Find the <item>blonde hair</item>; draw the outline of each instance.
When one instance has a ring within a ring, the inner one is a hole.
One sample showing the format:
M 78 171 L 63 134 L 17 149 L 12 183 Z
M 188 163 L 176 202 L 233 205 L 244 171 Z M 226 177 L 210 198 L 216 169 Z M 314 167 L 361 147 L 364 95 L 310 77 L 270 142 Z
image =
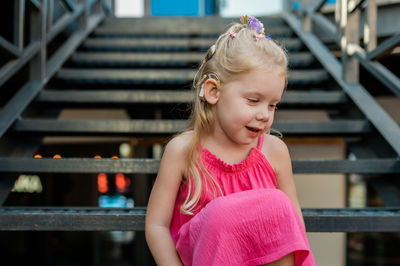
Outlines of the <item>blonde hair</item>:
M 216 42 L 208 51 L 203 62 L 195 76 L 193 83 L 195 96 L 192 105 L 192 111 L 190 119 L 189 129 L 193 130 L 192 137 L 187 149 L 185 176 L 188 183 L 188 193 L 186 198 L 180 209 L 182 213 L 188 214 L 192 214 L 200 200 L 203 186 L 211 186 L 215 197 L 218 194 L 223 195 L 222 189 L 212 176 L 207 170 L 199 159 L 199 154 L 200 140 L 203 134 L 209 132 L 212 127 L 214 119 L 211 106 L 199 96 L 201 86 L 210 74 L 212 78 L 218 78 L 221 85 L 235 75 L 247 72 L 256 68 L 269 68 L 273 70 L 279 69 L 287 81 L 287 55 L 284 49 L 273 40 L 265 38 L 257 40 L 255 30 L 247 28 L 242 24 L 235 23 L 228 28 L 228 30 L 219 37 Z M 203 183 L 202 175 L 207 179 Z

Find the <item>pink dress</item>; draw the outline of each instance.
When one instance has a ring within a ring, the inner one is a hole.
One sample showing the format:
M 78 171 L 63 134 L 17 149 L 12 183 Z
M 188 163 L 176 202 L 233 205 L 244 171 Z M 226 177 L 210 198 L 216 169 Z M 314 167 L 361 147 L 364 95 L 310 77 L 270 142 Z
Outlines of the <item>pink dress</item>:
M 220 185 L 225 196 L 214 197 L 213 191 L 203 191 L 199 205 L 193 215 L 181 214 L 180 207 L 189 192 L 187 182 L 181 185 L 177 197 L 170 227 L 171 234 L 182 262 L 186 265 L 199 265 L 203 266 L 216 265 L 261 265 L 275 261 L 295 251 L 295 265 L 315 265 L 306 235 L 296 209 L 285 193 L 277 189 L 275 172 L 261 150 L 264 137 L 262 134 L 259 139 L 258 147 L 252 149 L 248 157 L 238 164 L 230 165 L 221 160 L 206 149 L 201 149 L 201 158 L 205 167 Z

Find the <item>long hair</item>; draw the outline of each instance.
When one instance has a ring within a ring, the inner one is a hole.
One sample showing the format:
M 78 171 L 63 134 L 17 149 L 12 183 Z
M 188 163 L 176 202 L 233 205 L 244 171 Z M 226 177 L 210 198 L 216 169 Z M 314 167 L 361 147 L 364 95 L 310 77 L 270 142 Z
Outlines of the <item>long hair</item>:
M 226 32 L 221 35 L 213 46 L 212 45 L 206 54 L 202 64 L 196 74 L 193 82 L 194 94 L 194 98 L 190 120 L 189 129 L 193 130 L 192 137 L 188 145 L 187 150 L 185 176 L 188 183 L 188 193 L 184 202 L 181 207 L 181 212 L 187 214 L 192 214 L 200 200 L 203 188 L 207 189 L 210 185 L 215 196 L 219 194 L 223 195 L 222 189 L 212 176 L 207 170 L 199 159 L 200 154 L 199 150 L 201 137 L 212 129 L 214 119 L 212 110 L 212 106 L 202 99 L 199 95 L 202 85 L 209 75 L 214 75 L 222 85 L 220 89 L 223 89 L 223 84 L 235 75 L 247 72 L 257 68 L 267 68 L 280 71 L 287 81 L 287 55 L 284 49 L 272 39 L 263 38 L 258 40 L 256 38 L 256 31 L 248 28 L 241 24 L 235 23 L 230 26 Z

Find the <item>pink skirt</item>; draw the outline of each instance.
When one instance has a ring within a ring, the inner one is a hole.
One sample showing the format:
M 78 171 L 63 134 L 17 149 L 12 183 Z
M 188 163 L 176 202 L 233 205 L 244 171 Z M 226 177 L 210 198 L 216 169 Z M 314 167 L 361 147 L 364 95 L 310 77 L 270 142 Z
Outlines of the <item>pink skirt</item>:
M 217 198 L 213 200 L 188 222 L 181 227 L 176 247 L 182 261 L 186 265 L 261 265 L 275 261 L 291 253 L 295 252 L 295 265 L 314 266 L 315 262 L 302 224 L 295 207 L 285 193 L 277 189 L 254 189 L 240 192 Z

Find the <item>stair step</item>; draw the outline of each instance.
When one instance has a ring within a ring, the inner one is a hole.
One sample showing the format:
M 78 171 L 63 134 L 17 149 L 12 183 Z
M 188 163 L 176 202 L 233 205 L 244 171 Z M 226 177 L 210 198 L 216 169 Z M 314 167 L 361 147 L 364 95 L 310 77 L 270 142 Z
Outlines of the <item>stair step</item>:
M 194 93 L 192 90 L 58 90 L 54 89 L 50 90 L 42 90 L 36 100 L 39 103 L 76 104 L 116 104 L 153 104 L 165 104 L 188 103 L 192 101 Z M 343 91 L 324 91 L 286 91 L 280 104 L 281 105 L 337 105 L 347 103 L 347 99 Z
M 306 106 L 315 105 L 336 105 L 338 108 L 340 105 L 348 102 L 348 99 L 346 95 L 343 91 L 331 91 L 315 90 L 313 91 L 286 91 L 283 96 L 280 105 L 308 105 Z
M 180 65 L 184 66 L 198 64 L 204 59 L 204 53 L 198 52 L 165 53 L 128 53 L 106 52 L 108 53 L 100 52 L 78 52 L 71 57 L 70 62 L 81 65 L 90 66 L 161 66 L 175 66 Z
M 135 174 L 157 174 L 160 161 L 155 159 L 142 158 L 128 159 L 104 159 L 82 158 L 63 158 L 59 159 L 47 158 L 38 159 L 23 157 L 18 158 L 4 157 L 0 157 L 0 173 L 43 173 L 94 174 L 102 172 L 112 174 L 116 173 Z M 400 159 L 391 158 L 385 159 L 369 159 L 347 160 L 292 160 L 293 170 L 294 174 L 302 174 L 306 173 L 313 174 L 332 174 L 336 173 L 343 174 L 379 174 L 383 175 L 390 174 L 400 174 Z
M 104 38 L 89 38 L 85 40 L 82 46 L 84 49 L 112 51 L 173 51 L 180 50 L 184 51 L 189 50 L 195 50 L 206 51 L 211 45 L 215 43 L 216 38 L 208 38 L 202 37 L 204 38 L 114 38 L 110 39 Z M 301 49 L 303 45 L 299 39 L 295 38 L 286 38 L 276 40 L 283 45 L 288 51 L 297 51 Z
M 102 120 L 98 119 L 94 120 L 66 120 L 44 119 L 18 119 L 14 125 L 13 130 L 21 133 L 37 133 L 45 135 L 55 135 L 59 136 L 68 135 L 129 135 L 136 134 L 140 135 L 147 134 L 160 134 L 165 135 L 174 134 L 186 130 L 188 124 L 188 120 L 149 120 L 151 119 L 143 120 Z M 291 121 L 276 121 L 273 126 L 274 129 L 279 131 L 286 135 L 324 135 L 328 136 L 339 135 L 349 135 L 370 133 L 372 129 L 368 121 L 351 119 L 352 120 L 341 120 L 323 121 L 313 120 Z
M 139 67 L 148 66 L 146 67 L 185 66 L 190 67 L 195 64 L 200 65 L 200 64 L 204 58 L 204 52 L 191 52 L 169 53 L 164 52 L 152 53 L 112 52 L 78 52 L 73 55 L 69 61 L 80 66 L 102 66 L 106 67 L 121 66 L 141 66 Z M 289 63 L 291 67 L 302 67 L 307 66 L 314 62 L 313 56 L 308 52 L 302 52 L 300 53 L 294 53 L 290 55 L 290 61 Z
M 25 132 L 38 133 L 46 135 L 97 135 L 127 135 L 136 134 L 140 135 L 147 134 L 161 134 L 168 135 L 183 131 L 188 127 L 188 120 L 137 120 L 119 120 L 115 119 L 109 120 L 102 120 L 98 119 L 94 120 L 66 120 L 44 119 L 19 119 L 15 125 L 14 130 L 18 132 Z
M 193 24 L 188 24 L 181 27 L 174 27 L 170 24 L 138 23 L 136 24 L 122 26 L 120 25 L 107 25 L 96 28 L 93 34 L 97 37 L 101 36 L 104 37 L 119 37 L 152 36 L 176 36 L 178 37 L 186 35 L 191 36 L 215 36 L 216 38 L 227 29 L 227 24 L 216 24 L 209 27 L 203 25 Z M 289 37 L 293 35 L 293 31 L 287 26 L 277 26 L 266 29 L 266 34 L 271 35 L 272 38 L 283 37 Z
M 194 92 L 190 90 L 99 90 L 95 89 L 91 90 L 69 90 L 53 89 L 51 90 L 43 90 L 38 96 L 36 101 L 40 103 L 51 103 L 82 104 L 140 104 L 138 103 L 147 104 L 158 104 L 162 103 L 166 104 L 187 103 L 192 102 Z
M 64 207 L 0 207 L 0 231 L 7 231 L 110 231 L 114 230 L 125 231 L 144 231 L 146 207 L 126 208 Z M 346 208 L 344 209 L 304 209 L 302 210 L 306 226 L 307 232 L 398 232 L 400 228 L 400 208 L 368 208 L 354 209 Z
M 165 27 L 172 27 L 177 28 L 186 27 L 197 28 L 212 27 L 218 25 L 225 27 L 230 24 L 234 22 L 239 23 L 239 18 L 226 18 L 218 16 L 192 17 L 180 16 L 169 17 L 167 16 L 149 16 L 151 17 L 129 18 L 114 18 L 110 17 L 105 20 L 102 25 L 108 27 L 131 27 L 132 25 L 156 28 Z M 284 20 L 281 16 L 270 16 L 266 17 L 257 17 L 264 25 L 267 29 L 272 27 L 281 26 L 287 26 Z
M 83 84 L 100 83 L 125 84 L 170 84 L 174 83 L 179 84 L 186 84 L 192 82 L 196 72 L 195 70 L 186 70 L 188 69 L 176 70 L 138 69 L 69 69 L 65 68 L 58 71 L 55 78 L 71 83 L 79 83 Z M 326 70 L 317 69 L 315 70 L 294 70 L 289 72 L 289 84 L 315 84 L 326 81 L 330 78 Z

